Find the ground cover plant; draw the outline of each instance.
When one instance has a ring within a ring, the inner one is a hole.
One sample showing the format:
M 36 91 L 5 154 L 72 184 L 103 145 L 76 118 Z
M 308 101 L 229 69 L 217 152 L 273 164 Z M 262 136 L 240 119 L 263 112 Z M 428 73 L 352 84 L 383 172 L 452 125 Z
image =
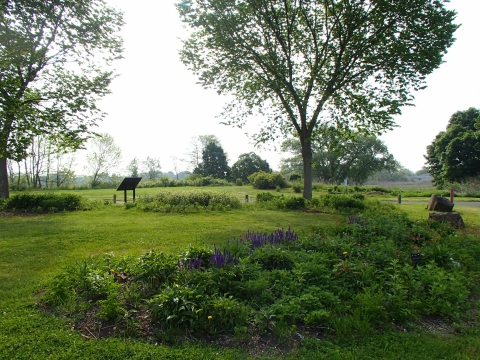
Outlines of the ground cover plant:
M 288 341 L 297 333 L 343 338 L 353 338 L 376 333 L 380 329 L 407 328 L 423 317 L 433 316 L 459 323 L 471 321 L 470 315 L 477 305 L 470 297 L 480 295 L 475 291 L 479 284 L 479 266 L 475 260 L 480 257 L 479 233 L 461 232 L 446 225 L 434 222 L 409 220 L 405 214 L 394 210 L 393 206 L 376 204 L 374 211 L 348 217 L 348 224 L 334 227 L 319 227 L 311 233 L 300 237 L 291 230 L 279 229 L 270 234 L 251 231 L 220 246 L 191 246 L 178 254 L 167 254 L 154 249 L 138 257 L 109 255 L 95 259 L 90 258 L 69 267 L 53 280 L 42 295 L 42 304 L 49 309 L 78 320 L 73 322 L 86 336 L 90 334 L 144 337 L 152 341 L 175 342 L 186 337 L 209 336 L 214 339 L 225 333 L 240 342 L 268 333 L 280 341 Z
M 224 347 L 193 339 L 194 330 L 182 331 L 181 339 L 189 341 L 163 346 L 161 340 L 168 342 L 180 335 L 170 328 L 154 342 L 138 336 L 134 308 L 124 307 L 120 312 L 127 310 L 131 316 L 106 320 L 96 313 L 102 303 L 105 316 L 116 309 L 112 297 L 92 299 L 81 312 L 74 313 L 79 305 L 74 301 L 66 302 L 52 312 L 52 307 L 47 312 L 38 299 L 49 294 L 45 285 L 68 269 L 80 268 L 80 264 L 100 264 L 106 255 L 117 261 L 122 258 L 138 259 L 154 250 L 156 254 L 163 253 L 165 258 L 176 256 L 175 271 L 180 268 L 177 261 L 189 258 L 190 244 L 206 256 L 217 250 L 223 255 L 224 249 L 245 260 L 251 248 L 237 245 L 233 237 L 248 239 L 245 230 L 251 229 L 250 233 L 264 233 L 290 225 L 299 236 L 301 242 L 353 228 L 346 224 L 350 212 L 344 213 L 333 209 L 329 212 L 280 209 L 251 202 L 234 211 L 209 211 L 178 213 L 160 213 L 126 210 L 123 205 L 107 206 L 102 205 L 87 211 L 52 214 L 20 215 L 2 213 L 0 219 L 0 358 L 17 359 L 134 359 L 157 358 L 182 359 L 237 359 L 266 358 L 305 359 L 326 358 L 331 359 L 414 358 L 475 358 L 479 356 L 480 343 L 477 329 L 464 322 L 464 314 L 453 323 L 432 315 L 426 318 L 422 316 L 400 332 L 391 325 L 379 322 L 370 333 L 358 331 L 362 338 L 340 337 L 332 330 L 297 324 L 293 327 L 282 328 L 288 317 L 282 323 L 277 313 L 266 313 L 256 317 L 249 315 L 247 326 L 227 331 L 217 330 L 205 333 Z M 277 257 L 264 250 L 274 245 L 264 245 L 255 248 L 263 254 L 258 260 L 262 267 L 269 268 L 272 263 L 285 269 L 262 269 L 261 272 L 286 273 L 294 271 L 301 276 L 296 267 L 300 257 L 293 257 L 293 268 L 289 257 Z M 472 208 L 462 208 L 461 212 L 467 224 L 466 242 L 475 243 L 475 224 L 480 223 L 480 214 Z M 426 218 L 427 212 L 416 205 L 387 206 L 387 209 L 411 213 L 414 220 Z M 256 192 L 247 187 L 209 188 L 209 190 L 231 193 L 241 200 L 247 190 L 252 200 Z M 78 325 L 101 324 L 110 331 L 86 333 L 78 332 Z M 73 192 L 99 201 L 108 191 L 103 189 Z M 453 259 L 461 264 L 459 271 L 467 271 L 467 289 L 473 271 L 465 269 L 453 243 Z M 205 270 L 185 269 L 186 262 L 181 261 L 183 276 L 204 275 Z M 354 218 L 361 222 L 366 218 L 372 224 L 372 217 L 363 209 L 363 216 Z M 477 323 L 477 313 L 466 310 L 472 324 Z M 301 255 L 301 251 L 290 246 L 285 251 Z M 127 297 L 135 304 L 135 292 L 129 291 Z M 285 314 L 296 314 L 295 302 Z M 256 279 L 249 287 L 263 285 L 262 280 Z M 228 338 L 243 345 L 239 348 L 233 347 Z M 154 194 L 164 189 L 140 189 Z M 467 243 L 459 241 L 458 246 L 472 249 Z M 286 197 L 295 196 L 287 190 L 280 192 Z M 258 331 L 259 337 L 249 337 L 253 330 Z M 375 203 L 367 200 L 365 204 L 368 209 Z M 100 290 L 103 281 L 94 281 Z M 351 309 L 343 315 L 351 319 Z M 381 214 L 386 210 L 378 208 L 374 212 Z M 469 302 L 474 301 L 476 295 L 471 293 Z M 265 328 L 259 327 L 262 323 L 272 324 Z M 122 292 L 127 282 L 120 282 Z M 456 240 L 465 235 L 457 232 Z M 228 295 L 223 303 L 227 305 L 230 300 Z M 425 265 L 423 259 L 417 268 Z M 114 336 L 100 338 L 108 333 Z M 274 260 L 263 262 L 264 257 Z

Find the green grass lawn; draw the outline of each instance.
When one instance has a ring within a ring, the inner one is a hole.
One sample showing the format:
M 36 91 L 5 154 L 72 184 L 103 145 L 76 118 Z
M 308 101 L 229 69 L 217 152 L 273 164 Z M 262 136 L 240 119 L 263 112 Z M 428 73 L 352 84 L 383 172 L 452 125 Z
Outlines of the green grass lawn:
M 66 266 L 87 257 L 101 255 L 108 252 L 137 255 L 153 248 L 169 253 L 184 249 L 191 243 L 221 244 L 250 230 L 271 232 L 276 229 L 290 227 L 300 234 L 310 232 L 313 228 L 347 221 L 345 215 L 263 210 L 250 205 L 236 211 L 189 214 L 164 214 L 150 213 L 111 205 L 88 211 L 42 215 L 14 215 L 0 216 L 0 359 L 249 359 L 254 356 L 246 349 L 221 349 L 214 345 L 202 345 L 195 342 L 172 346 L 149 344 L 138 340 L 119 338 L 88 340 L 72 329 L 69 320 L 46 314 L 36 308 L 36 290 Z M 279 352 L 266 346 L 264 352 L 255 354 L 260 358 L 313 359 L 480 359 L 480 339 L 478 330 L 472 329 L 454 335 L 416 332 L 402 333 L 385 333 L 358 340 L 346 341 L 325 339 L 308 341 L 300 348 L 285 349 Z M 226 191 L 243 200 L 246 193 L 254 198 L 256 191 L 248 187 L 223 187 L 218 189 L 208 187 L 204 190 Z M 428 214 L 423 205 L 400 205 L 400 209 L 416 219 L 426 218 Z M 480 223 L 480 208 L 462 208 L 461 213 L 467 225 Z M 113 196 L 113 190 L 77 190 L 80 195 L 93 199 L 101 199 Z M 179 191 L 171 188 L 137 190 L 139 196 L 160 191 Z

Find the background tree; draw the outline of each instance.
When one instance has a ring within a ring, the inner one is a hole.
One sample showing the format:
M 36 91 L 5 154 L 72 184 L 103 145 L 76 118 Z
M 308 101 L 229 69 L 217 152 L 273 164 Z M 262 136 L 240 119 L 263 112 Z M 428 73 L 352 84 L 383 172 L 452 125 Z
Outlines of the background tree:
M 144 162 L 143 160 L 143 164 L 146 170 L 146 174 L 148 179 L 150 180 L 154 180 L 160 178 L 162 174 L 160 160 L 156 158 L 149 157 L 148 156 Z
M 331 1 L 323 0 L 182 0 L 177 5 L 182 20 L 192 29 L 189 38 L 184 41 L 181 57 L 186 66 L 198 75 L 203 87 L 213 87 L 220 93 L 229 93 L 234 95 L 223 114 L 228 124 L 242 126 L 252 113 L 259 112 L 267 121 L 256 138 L 257 142 L 264 142 L 278 135 L 294 135 L 299 139 L 303 163 L 304 197 L 309 199 L 312 195 L 312 158 L 311 139 L 322 129 L 319 125 L 329 123 L 345 132 L 352 129 L 366 131 L 376 134 L 394 126 L 392 115 L 399 114 L 401 106 L 408 104 L 413 98 L 411 92 L 425 87 L 425 77 L 442 63 L 442 57 L 453 42 L 453 34 L 458 26 L 452 23 L 456 12 L 446 10 L 440 0 L 418 0 L 414 1 L 348 0 Z
M 139 175 L 139 161 L 137 157 L 134 157 L 127 166 L 127 171 L 130 177 L 138 177 Z
M 203 151 L 202 156 L 202 163 L 194 170 L 194 174 L 200 174 L 203 176 L 212 176 L 216 178 L 222 178 L 224 179 L 230 176 L 230 168 L 228 165 L 227 158 L 222 147 L 213 142 L 209 142 Z
M 218 146 L 221 146 L 220 140 L 214 135 L 199 135 L 191 139 L 189 148 L 187 154 L 187 163 L 189 164 L 192 171 L 198 167 L 202 160 L 203 151 L 210 142 L 214 143 Z
M 316 137 L 311 144 L 313 154 L 312 159 L 312 173 L 313 177 L 325 183 L 335 184 L 342 183 L 346 178 L 351 183 L 362 184 L 373 174 L 382 170 L 394 171 L 398 165 L 384 143 L 374 136 L 367 136 L 359 134 L 349 139 L 346 139 L 336 132 L 324 130 L 324 135 Z M 293 157 L 282 160 L 284 171 L 286 166 L 293 172 L 302 171 L 303 162 L 302 160 L 300 143 L 295 139 L 289 139 L 282 144 L 283 149 L 292 153 Z
M 459 182 L 472 177 L 480 176 L 480 110 L 474 108 L 470 108 L 465 111 L 459 111 L 452 115 L 445 131 L 440 132 L 436 137 L 432 144 L 427 147 L 426 166 L 433 179 L 434 184 L 440 187 L 444 186 L 448 182 Z
M 176 180 L 179 180 L 179 169 L 180 163 L 184 162 L 184 160 L 179 158 L 176 156 L 171 156 L 173 168 Z
M 121 57 L 122 41 L 118 34 L 123 23 L 122 14 L 107 6 L 104 0 L 82 0 L 78 1 L 64 0 L 49 1 L 39 0 L 10 0 L 1 2 L 0 7 L 0 197 L 8 197 L 8 176 L 6 162 L 7 158 L 17 161 L 23 159 L 35 136 L 43 134 L 55 135 L 73 149 L 78 149 L 86 139 L 90 126 L 101 120 L 104 114 L 96 107 L 96 102 L 108 92 L 108 87 L 114 75 L 108 69 L 112 60 Z
M 106 133 L 103 133 L 91 139 L 90 152 L 87 156 L 87 164 L 85 168 L 88 173 L 91 174 L 91 184 L 93 188 L 99 184 L 99 178 L 102 176 L 108 176 L 109 170 L 117 166 L 121 159 L 121 150 L 115 143 L 113 137 Z
M 267 161 L 262 159 L 256 154 L 253 152 L 245 153 L 240 155 L 238 159 L 233 165 L 231 169 L 231 177 L 233 180 L 240 179 L 244 182 L 248 182 L 248 176 L 256 172 L 263 171 L 268 173 L 272 172 L 272 171 Z
M 405 182 L 410 180 L 415 174 L 411 170 L 407 169 L 399 164 L 397 169 L 391 170 L 382 170 L 371 175 L 366 181 L 385 182 Z

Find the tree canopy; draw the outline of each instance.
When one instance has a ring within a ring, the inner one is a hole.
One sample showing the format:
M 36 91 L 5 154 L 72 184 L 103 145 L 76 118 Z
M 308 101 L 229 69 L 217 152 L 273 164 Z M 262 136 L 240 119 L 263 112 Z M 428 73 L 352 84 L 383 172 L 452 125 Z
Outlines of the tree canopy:
M 360 134 L 348 140 L 335 136 L 335 133 L 326 134 L 312 141 L 312 149 L 313 153 L 312 162 L 312 173 L 314 178 L 325 183 L 336 184 L 342 183 L 346 178 L 351 183 L 362 184 L 372 175 L 382 170 L 392 171 L 396 169 L 398 164 L 383 142 L 374 136 L 365 136 Z M 282 145 L 283 150 L 293 153 L 293 157 L 282 160 L 283 166 L 283 170 L 297 171 L 302 170 L 301 146 L 297 139 L 288 139 Z
M 194 171 L 194 174 L 200 174 L 203 176 L 212 176 L 216 178 L 225 178 L 230 176 L 230 168 L 228 165 L 226 154 L 221 146 L 214 142 L 211 142 L 207 144 L 202 153 L 202 161 Z
M 232 180 L 241 179 L 243 183 L 248 181 L 248 176 L 259 171 L 263 171 L 268 173 L 272 171 L 267 161 L 262 159 L 256 154 L 253 152 L 245 153 L 240 155 L 238 159 L 232 166 L 231 172 L 231 176 Z
M 445 131 L 440 132 L 433 141 L 427 148 L 426 162 L 427 168 L 434 180 L 434 184 L 440 187 L 449 182 L 460 182 L 472 177 L 480 176 L 480 110 L 474 108 L 470 108 L 465 111 L 459 111 L 453 114 L 450 119 Z
M 118 165 L 118 164 L 122 157 L 120 148 L 116 145 L 112 136 L 106 133 L 103 133 L 91 139 L 91 152 L 87 156 L 87 164 L 85 168 L 91 176 L 91 183 L 92 187 L 96 187 L 99 183 L 100 176 L 108 176 L 108 171 Z
M 202 160 L 202 155 L 204 150 L 208 144 L 212 142 L 219 146 L 221 146 L 220 140 L 214 135 L 201 135 L 191 138 L 190 145 L 187 154 L 187 163 L 189 164 L 192 171 L 199 166 Z
M 408 0 L 402 1 L 368 0 L 182 0 L 177 5 L 181 19 L 190 27 L 191 33 L 184 42 L 181 57 L 186 66 L 198 76 L 203 86 L 215 88 L 219 93 L 228 93 L 234 95 L 223 113 L 225 123 L 242 126 L 253 113 L 259 113 L 266 122 L 256 137 L 257 144 L 280 136 L 294 135 L 300 140 L 303 164 L 304 198 L 312 198 L 312 157 L 311 140 L 327 123 L 343 131 L 358 130 L 377 134 L 394 126 L 392 115 L 400 114 L 400 108 L 413 100 L 412 92 L 425 87 L 425 76 L 442 64 L 442 58 L 453 41 L 453 34 L 458 26 L 453 23 L 455 12 L 447 10 L 441 0 Z
M 123 22 L 121 13 L 107 6 L 104 0 L 58 0 L 54 1 L 34 0 L 7 0 L 0 3 L 0 197 L 8 197 L 8 177 L 6 163 L 7 158 L 17 160 L 24 158 L 28 147 L 35 135 L 49 134 L 64 142 L 72 149 L 78 149 L 88 136 L 90 127 L 96 124 L 105 115 L 96 107 L 96 102 L 108 93 L 108 87 L 114 75 L 109 69 L 112 61 L 121 57 L 122 49 L 122 40 L 118 34 Z

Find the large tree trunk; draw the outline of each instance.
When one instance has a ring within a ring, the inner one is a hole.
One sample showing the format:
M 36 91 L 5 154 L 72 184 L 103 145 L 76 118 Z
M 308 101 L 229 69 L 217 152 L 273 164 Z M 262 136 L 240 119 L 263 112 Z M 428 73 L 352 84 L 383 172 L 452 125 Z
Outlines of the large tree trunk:
M 306 199 L 311 199 L 312 197 L 312 153 L 311 144 L 310 140 L 300 139 L 302 148 L 303 170 L 304 184 L 303 197 Z
M 8 198 L 9 196 L 9 187 L 8 176 L 7 163 L 7 159 L 5 158 L 1 158 L 0 156 L 0 198 Z

